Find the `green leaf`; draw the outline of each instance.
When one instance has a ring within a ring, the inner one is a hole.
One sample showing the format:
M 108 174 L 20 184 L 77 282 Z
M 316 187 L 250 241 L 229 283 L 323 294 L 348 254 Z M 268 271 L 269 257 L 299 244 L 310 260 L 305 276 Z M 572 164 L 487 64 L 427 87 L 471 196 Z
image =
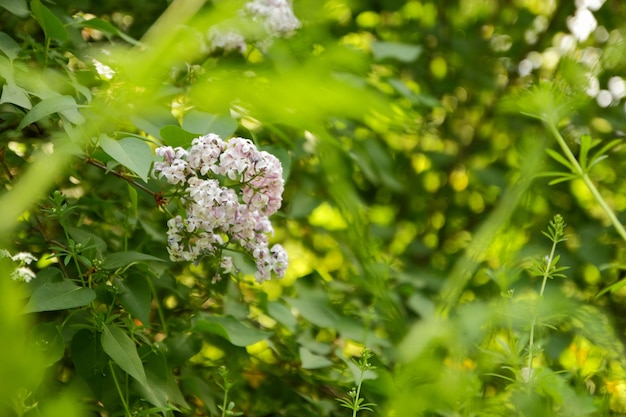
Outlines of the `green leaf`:
M 238 127 L 238 121 L 227 115 L 215 115 L 208 113 L 193 110 L 186 114 L 183 120 L 182 128 L 190 132 L 194 132 L 200 135 L 204 135 L 210 133 L 218 134 L 222 139 L 226 139 L 234 134 Z
M 150 320 L 150 316 L 152 296 L 150 286 L 144 277 L 137 275 L 131 275 L 124 279 L 115 278 L 114 283 L 120 290 L 118 297 L 122 306 L 132 315 L 141 321 L 143 324 L 148 325 Z
M 26 0 L 2 0 L 0 3 L 0 7 L 4 8 L 13 14 L 23 18 L 29 16 L 29 11 L 28 6 Z
M 371 47 L 373 55 L 376 60 L 395 59 L 404 62 L 413 62 L 420 56 L 422 49 L 420 46 L 402 43 L 392 42 L 385 42 L 375 41 L 371 43 Z
M 107 245 L 105 241 L 99 236 L 87 230 L 70 226 L 66 228 L 70 236 L 76 243 L 80 243 L 82 246 L 82 254 L 93 258 L 101 256 L 106 251 Z
M 608 292 L 614 293 L 615 292 L 626 286 L 626 278 L 624 278 L 606 287 L 601 290 L 595 295 L 594 294 L 594 298 L 597 298 L 603 295 Z
M 594 142 L 589 135 L 583 135 L 580 140 L 581 140 L 581 144 L 578 159 L 580 164 L 584 171 L 587 171 L 587 157 L 590 149 L 597 145 L 600 142 L 596 140 Z
M 289 298 L 285 298 L 289 303 L 299 311 L 300 315 L 310 322 L 322 328 L 331 328 L 335 327 L 337 320 L 337 315 L 331 309 L 325 301 L 314 298 L 301 299 Z
M 192 133 L 185 130 L 178 126 L 174 125 L 168 125 L 163 127 L 160 131 L 160 135 L 166 145 L 173 147 L 179 147 L 186 148 L 190 147 L 193 139 L 197 138 L 199 134 Z
M 47 39 L 54 39 L 62 43 L 66 42 L 69 38 L 68 33 L 64 26 L 61 22 L 47 7 L 42 4 L 40 0 L 31 0 L 31 9 L 35 18 L 42 28 Z
M 546 153 L 553 159 L 572 171 L 573 172 L 575 172 L 575 170 L 571 163 L 564 157 L 559 153 L 551 149 L 546 149 Z
M 270 302 L 268 305 L 268 314 L 273 318 L 283 325 L 292 332 L 294 332 L 296 328 L 297 323 L 296 319 L 288 307 L 281 303 L 275 302 Z
M 146 398 L 154 397 L 154 400 L 149 400 L 154 404 L 160 406 L 167 406 L 168 402 L 171 404 L 177 404 L 187 408 L 189 407 L 176 381 L 172 372 L 172 368 L 161 351 L 151 350 L 147 356 L 142 355 L 144 358 L 144 366 L 151 391 L 150 393 L 143 390 Z
M 49 366 L 55 363 L 63 357 L 65 350 L 65 344 L 58 327 L 55 323 L 39 323 L 32 328 L 30 332 L 30 344 L 35 347 L 42 356 L 46 365 Z
M 89 288 L 80 287 L 68 280 L 64 280 L 60 282 L 49 282 L 38 287 L 33 293 L 27 304 L 24 308 L 23 313 L 31 313 L 36 312 L 61 310 L 84 306 L 95 300 L 96 295 L 95 291 Z
M 139 139 L 128 137 L 118 140 L 114 140 L 103 134 L 99 138 L 99 144 L 106 153 L 118 162 L 135 173 L 145 182 L 147 182 L 150 169 L 153 160 L 152 151 L 147 143 Z
M 587 169 L 589 170 L 598 163 L 609 157 L 605 154 L 609 151 L 614 147 L 624 142 L 622 139 L 615 139 L 604 146 L 596 153 L 592 156 L 591 160 Z
M 196 333 L 193 334 L 189 333 L 179 334 L 168 337 L 164 342 L 167 347 L 167 356 L 169 365 L 175 367 L 187 363 L 187 361 L 201 350 L 202 344 L 200 339 L 202 336 Z
M 304 369 L 317 369 L 329 366 L 333 364 L 329 359 L 323 356 L 317 355 L 314 354 L 304 347 L 299 347 L 299 354 L 303 370 Z
M 59 111 L 60 115 L 61 115 L 71 123 L 76 125 L 80 125 L 84 123 L 85 119 L 81 112 L 77 109 L 69 109 L 65 110 Z
M 271 335 L 271 333 L 249 327 L 238 320 L 231 316 L 214 316 L 207 314 L 201 314 L 198 318 L 194 320 L 194 325 L 193 329 L 197 331 L 215 334 L 220 336 L 227 340 L 235 346 L 245 347 L 253 344 L 265 339 Z
M 12 61 L 18 57 L 21 51 L 20 47 L 15 40 L 4 32 L 0 32 L 0 50 Z
M 98 397 L 103 397 L 103 390 L 110 389 L 114 390 L 110 370 L 108 365 L 109 359 L 102 349 L 100 334 L 87 329 L 81 329 L 76 333 L 72 339 L 70 352 L 72 361 L 78 375 L 85 381 Z M 108 384 L 109 380 L 112 384 Z
M 37 121 L 53 113 L 59 113 L 68 110 L 75 110 L 79 107 L 73 97 L 64 95 L 56 95 L 45 99 L 35 105 L 26 115 L 19 124 L 18 129 L 20 130 L 28 125 Z
M 137 263 L 152 261 L 161 262 L 165 262 L 165 260 L 158 258 L 154 256 L 142 253 L 133 251 L 125 251 L 123 252 L 118 252 L 107 255 L 102 267 L 105 269 L 115 269 Z
M 148 387 L 147 379 L 143 365 L 137 351 L 135 344 L 125 332 L 115 325 L 105 323 L 101 341 L 104 352 L 123 370 L 141 384 Z
M 15 84 L 12 83 L 8 83 L 3 86 L 2 93 L 0 100 L 0 104 L 5 103 L 9 103 L 14 104 L 25 109 L 31 109 L 32 107 L 29 96 L 25 90 Z

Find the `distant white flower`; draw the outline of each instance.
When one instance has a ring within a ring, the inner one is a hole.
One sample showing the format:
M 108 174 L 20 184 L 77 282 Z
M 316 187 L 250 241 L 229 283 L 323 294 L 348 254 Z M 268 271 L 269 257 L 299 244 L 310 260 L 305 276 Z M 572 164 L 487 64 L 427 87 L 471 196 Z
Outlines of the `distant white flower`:
M 626 96 L 626 85 L 624 81 L 621 77 L 616 76 L 610 78 L 608 82 L 608 88 L 612 95 L 615 100 L 620 100 Z
M 518 64 L 518 72 L 520 76 L 526 76 L 532 73 L 533 67 L 532 63 L 529 59 L 525 58 Z
M 29 282 L 37 276 L 35 274 L 30 268 L 26 267 L 18 267 L 18 268 L 14 270 L 11 274 L 11 279 L 18 281 L 22 281 L 27 283 Z
M 600 90 L 596 97 L 596 100 L 599 106 L 604 108 L 609 106 L 613 101 L 613 97 L 610 91 L 603 89 L 604 90 Z
M 569 34 L 566 34 L 561 37 L 559 42 L 558 45 L 559 51 L 563 54 L 565 54 L 570 53 L 574 51 L 576 47 L 576 39 L 573 35 Z
M 37 258 L 30 253 L 26 252 L 20 252 L 10 257 L 12 260 L 24 264 L 28 265 L 32 262 L 37 260 Z
M 27 283 L 36 277 L 35 273 L 28 267 L 26 266 L 38 260 L 35 256 L 30 253 L 26 252 L 20 252 L 12 256 L 6 249 L 0 249 L 0 258 L 9 258 L 13 261 L 18 263 L 18 265 L 13 271 L 10 275 L 10 278 L 17 281 L 22 281 Z
M 97 73 L 103 78 L 107 80 L 110 80 L 115 76 L 116 72 L 110 67 L 95 59 L 92 59 L 92 63 L 93 63 Z
M 601 8 L 602 5 L 604 4 L 605 0 L 576 0 L 575 4 L 577 8 L 587 8 L 590 10 L 595 11 Z
M 574 15 L 567 18 L 567 25 L 571 32 L 578 41 L 583 42 L 588 39 L 589 35 L 597 28 L 597 22 L 592 12 L 587 7 L 579 7 Z

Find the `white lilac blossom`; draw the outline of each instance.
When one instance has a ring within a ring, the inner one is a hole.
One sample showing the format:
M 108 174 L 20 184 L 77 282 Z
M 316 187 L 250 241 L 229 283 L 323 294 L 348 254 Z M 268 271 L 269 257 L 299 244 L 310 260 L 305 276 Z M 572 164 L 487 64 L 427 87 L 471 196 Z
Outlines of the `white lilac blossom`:
M 240 17 L 247 26 L 248 22 L 252 26 L 260 24 L 263 34 L 255 38 L 257 47 L 264 49 L 270 44 L 274 38 L 281 37 L 288 37 L 294 34 L 295 31 L 301 27 L 301 23 L 295 15 L 288 0 L 254 0 L 245 4 L 240 13 Z M 207 36 L 210 50 L 238 51 L 243 54 L 246 50 L 247 46 L 247 41 L 246 36 L 234 27 L 229 28 L 213 27 L 208 31 Z
M 230 31 L 223 31 L 213 27 L 208 33 L 208 39 L 211 50 L 221 49 L 227 52 L 233 51 L 237 51 L 243 54 L 245 52 L 247 44 L 243 35 L 232 30 Z
M 269 246 L 268 234 L 274 233 L 269 217 L 280 208 L 284 186 L 280 161 L 270 153 L 258 150 L 250 140 L 238 137 L 225 141 L 214 133 L 193 139 L 190 150 L 166 146 L 158 148 L 155 152 L 165 160 L 154 164 L 153 174 L 178 187 L 178 195 L 185 211 L 184 216 L 178 215 L 168 221 L 168 251 L 173 261 L 195 261 L 206 255 L 221 256 L 220 267 L 226 274 L 233 270 L 232 258 L 220 255 L 228 245 L 235 244 L 254 258 L 257 266 L 256 280 L 260 282 L 270 279 L 273 273 L 278 277 L 284 276 L 288 263 L 287 253 L 281 245 Z
M 300 22 L 294 14 L 290 4 L 288 0 L 255 0 L 246 4 L 245 9 L 255 20 L 261 20 L 267 33 L 273 36 L 288 36 L 293 34 L 301 26 Z

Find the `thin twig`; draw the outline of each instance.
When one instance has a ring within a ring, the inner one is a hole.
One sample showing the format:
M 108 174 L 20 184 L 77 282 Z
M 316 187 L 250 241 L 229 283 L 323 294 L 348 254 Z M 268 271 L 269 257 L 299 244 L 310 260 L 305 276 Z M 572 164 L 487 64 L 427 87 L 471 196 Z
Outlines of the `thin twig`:
M 113 170 L 109 170 L 104 164 L 92 158 L 86 158 L 85 161 L 89 164 L 93 166 L 97 167 L 105 171 L 105 172 L 110 173 L 117 177 L 122 179 L 128 182 L 137 188 L 149 194 L 153 197 L 156 197 L 156 193 L 145 186 L 135 181 L 135 180 L 124 173 L 117 171 Z

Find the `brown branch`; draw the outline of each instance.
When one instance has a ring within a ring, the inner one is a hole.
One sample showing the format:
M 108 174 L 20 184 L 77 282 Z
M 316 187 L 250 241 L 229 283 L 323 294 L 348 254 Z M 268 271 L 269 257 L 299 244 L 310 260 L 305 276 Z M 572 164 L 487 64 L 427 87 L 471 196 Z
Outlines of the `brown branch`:
M 110 173 L 117 177 L 122 179 L 128 182 L 137 188 L 151 195 L 153 198 L 157 199 L 157 194 L 145 186 L 137 182 L 126 174 L 118 171 L 113 170 L 109 170 L 104 164 L 92 158 L 86 158 L 85 161 L 89 164 L 103 170 L 107 173 Z

